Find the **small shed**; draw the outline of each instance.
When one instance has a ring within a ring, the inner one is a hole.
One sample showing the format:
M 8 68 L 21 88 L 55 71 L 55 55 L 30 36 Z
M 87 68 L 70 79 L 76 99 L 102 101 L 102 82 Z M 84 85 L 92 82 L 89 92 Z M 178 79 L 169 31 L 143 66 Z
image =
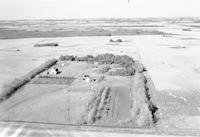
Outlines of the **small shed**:
M 56 75 L 60 73 L 61 71 L 60 72 L 58 68 L 52 68 L 51 70 L 47 72 L 47 74 L 54 75 Z

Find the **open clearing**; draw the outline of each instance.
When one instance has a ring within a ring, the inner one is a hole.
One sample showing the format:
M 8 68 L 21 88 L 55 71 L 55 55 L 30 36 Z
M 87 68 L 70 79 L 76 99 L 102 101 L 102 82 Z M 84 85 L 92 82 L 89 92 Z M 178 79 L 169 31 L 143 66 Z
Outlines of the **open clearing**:
M 66 124 L 87 125 L 94 125 L 128 127 L 149 127 L 153 125 L 157 122 L 157 117 L 156 115 L 157 107 L 153 98 L 153 94 L 156 88 L 152 88 L 152 83 L 149 79 L 144 68 L 127 56 L 115 56 L 111 54 L 106 54 L 104 55 L 100 55 L 96 57 L 89 56 L 89 59 L 98 60 L 98 62 L 74 61 L 70 61 L 63 58 L 50 68 L 37 76 L 29 83 L 1 103 L 0 116 L 0 120 L 29 121 L 48 123 Z M 55 75 L 50 72 L 55 68 L 59 69 L 59 74 Z M 111 56 L 116 63 L 108 62 Z M 110 69 L 105 71 L 108 66 Z M 77 60 L 82 58 L 80 56 Z M 99 64 L 101 62 L 104 64 Z
M 95 55 L 106 53 L 112 53 L 118 55 L 127 55 L 132 57 L 136 60 L 141 62 L 147 69 L 150 76 L 155 86 L 156 90 L 153 96 L 159 109 L 159 120 L 156 126 L 161 129 L 167 128 L 172 129 L 199 130 L 200 124 L 200 62 L 199 63 L 200 55 L 200 30 L 197 28 L 193 28 L 192 31 L 182 31 L 182 26 L 171 26 L 167 28 L 163 27 L 155 27 L 160 31 L 167 33 L 174 33 L 179 35 L 172 35 L 169 37 L 161 35 L 119 36 L 105 36 L 79 37 L 45 38 L 10 39 L 0 40 L 1 45 L 0 48 L 0 82 L 1 86 L 5 82 L 17 77 L 22 76 L 41 64 L 50 58 L 57 58 L 61 55 L 72 55 L 83 56 L 88 54 Z M 94 84 L 77 81 L 81 79 L 76 78 L 72 83 L 66 84 L 53 84 L 52 80 L 46 81 L 41 78 L 39 80 L 35 79 L 30 83 L 21 89 L 6 101 L 0 104 L 0 120 L 22 120 L 27 121 L 52 122 L 68 124 L 80 124 L 84 118 L 84 114 L 89 102 L 93 96 L 92 92 L 101 84 Z M 115 114 L 111 118 L 112 113 L 108 113 L 108 118 L 95 122 L 96 125 L 109 124 L 119 125 L 125 121 L 129 121 L 131 117 L 131 113 L 123 113 L 124 111 L 128 112 L 130 107 L 130 100 L 126 98 L 130 97 L 129 89 L 132 79 L 113 77 L 108 77 L 107 82 L 111 89 L 112 103 L 117 100 L 116 108 L 112 108 Z M 84 68 L 89 65 L 79 64 L 70 64 L 66 62 L 65 69 L 61 70 L 67 77 L 77 77 L 81 78 L 82 70 L 91 71 L 88 73 L 94 72 L 90 69 L 97 69 L 90 63 L 88 69 Z M 59 43 L 58 47 L 33 47 L 39 43 Z M 109 39 L 123 39 L 122 43 L 110 43 Z M 75 107 L 74 108 L 67 104 L 67 97 Z M 95 77 L 98 73 L 94 71 Z M 117 88 L 116 83 L 121 86 Z M 124 109 L 119 111 L 119 107 Z M 55 117 L 58 113 L 59 117 Z M 127 123 L 123 125 L 129 126 Z M 70 113 L 67 112 L 70 108 Z

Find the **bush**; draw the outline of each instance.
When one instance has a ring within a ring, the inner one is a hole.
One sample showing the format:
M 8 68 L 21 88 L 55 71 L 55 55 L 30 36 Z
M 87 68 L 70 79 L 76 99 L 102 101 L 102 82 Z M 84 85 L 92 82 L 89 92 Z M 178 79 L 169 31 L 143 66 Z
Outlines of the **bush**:
M 136 119 L 135 123 L 140 127 L 148 127 L 155 124 L 157 121 L 158 116 L 157 118 L 156 112 L 158 109 L 156 105 L 152 102 L 151 95 L 148 89 L 149 89 L 149 85 L 148 87 L 147 82 L 148 81 L 145 75 L 140 73 L 137 73 L 134 78 L 133 83 L 133 87 L 131 90 L 132 99 L 133 103 L 131 104 L 133 104 L 131 108 L 131 112 Z
M 114 55 L 110 53 L 108 53 L 104 54 L 98 55 L 95 57 L 91 55 L 84 56 L 82 57 L 78 57 L 70 55 L 60 56 L 59 60 L 60 59 L 62 61 L 78 61 L 95 62 L 95 61 L 98 62 L 100 64 L 119 64 L 124 67 L 125 67 L 127 72 L 126 71 L 127 75 L 133 75 L 135 71 L 134 67 L 138 66 L 135 64 L 135 62 L 132 57 L 130 57 L 126 55 Z M 143 68 L 139 68 L 138 67 L 139 71 L 142 71 L 139 69 L 143 69 Z
M 98 80 L 98 84 L 99 83 L 105 80 L 105 76 L 100 76 Z
M 56 59 L 52 59 L 50 60 L 49 60 L 44 63 L 30 72 L 24 76 L 20 78 L 16 79 L 15 79 L 12 81 L 3 85 L 2 90 L 2 94 L 0 96 L 0 101 L 2 101 L 8 98 L 13 94 L 20 88 L 30 81 L 32 79 L 37 75 L 46 70 L 55 64 L 57 61 Z
M 109 75 L 116 76 L 127 76 L 127 73 L 125 69 L 116 69 L 115 71 L 111 71 L 110 70 Z
M 108 33 L 106 33 L 105 36 L 112 36 L 112 34 Z
M 108 72 L 111 68 L 110 66 L 105 66 L 99 70 L 100 73 L 104 73 Z
M 95 58 L 96 61 L 100 64 L 114 64 L 114 60 L 115 56 L 112 54 L 107 53 L 105 54 L 97 55 Z
M 119 43 L 124 42 L 120 39 L 118 39 L 116 40 L 110 39 L 109 42 L 114 42 Z
M 120 39 L 117 39 L 116 42 L 124 42 Z
M 60 56 L 59 60 L 64 61 L 75 61 L 77 57 L 72 55 L 66 55 L 64 56 Z
M 122 69 L 116 69 L 115 71 L 111 71 L 110 70 L 109 75 L 116 76 L 133 76 L 135 74 L 135 70 L 133 68 L 133 72 L 132 70 L 129 70 L 124 68 Z
M 0 96 L 0 101 L 2 101 L 6 99 L 12 95 L 14 92 L 15 94 L 15 91 L 21 87 L 26 83 L 30 81 L 30 79 L 26 77 L 20 77 L 22 78 L 15 79 L 12 81 L 8 83 L 5 83 L 2 87 L 2 92 Z
M 93 56 L 91 55 L 86 55 L 88 56 L 79 57 L 78 56 L 77 61 L 81 61 L 92 62 L 95 60 Z
M 112 39 L 110 39 L 109 42 L 114 42 L 114 40 Z
M 71 55 L 64 55 L 66 56 L 61 56 L 60 55 L 59 60 L 64 61 L 94 61 L 95 60 L 93 56 L 92 55 L 82 56 L 84 57 L 79 57 Z

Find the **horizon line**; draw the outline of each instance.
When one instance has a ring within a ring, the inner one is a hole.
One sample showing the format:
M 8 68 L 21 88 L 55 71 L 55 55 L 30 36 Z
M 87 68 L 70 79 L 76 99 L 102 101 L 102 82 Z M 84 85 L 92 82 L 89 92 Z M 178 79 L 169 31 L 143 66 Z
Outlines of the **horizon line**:
M 103 20 L 118 19 L 165 19 L 163 18 L 168 19 L 174 19 L 189 18 L 200 18 L 200 16 L 184 16 L 170 17 L 165 16 L 161 17 L 93 17 L 89 18 L 91 17 L 85 18 L 45 18 L 31 19 L 33 18 L 27 19 L 0 19 L 0 21 L 16 21 L 31 20 L 92 20 L 90 19 L 98 20 L 105 19 Z

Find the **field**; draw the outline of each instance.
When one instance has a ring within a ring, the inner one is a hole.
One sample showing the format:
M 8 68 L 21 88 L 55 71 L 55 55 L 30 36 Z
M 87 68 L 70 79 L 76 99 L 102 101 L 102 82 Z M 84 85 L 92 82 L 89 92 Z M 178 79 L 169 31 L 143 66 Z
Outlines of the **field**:
M 158 20 L 154 19 L 144 20 L 90 20 L 52 21 L 50 20 L 37 22 L 37 21 L 28 22 L 24 21 L 19 21 L 13 27 L 13 21 L 9 22 L 1 23 L 1 27 L 0 54 L 0 84 L 3 85 L 15 78 L 23 76 L 47 60 L 53 58 L 58 58 L 62 55 L 73 55 L 77 56 L 94 55 L 94 56 L 105 53 L 111 53 L 117 55 L 128 55 L 145 66 L 147 73 L 146 75 L 151 84 L 148 86 L 154 89 L 151 95 L 159 111 L 158 121 L 155 127 L 161 130 L 167 129 L 170 130 L 195 130 L 199 131 L 200 123 L 200 61 L 200 32 L 198 20 L 189 18 L 181 20 L 169 19 L 162 19 Z M 102 74 L 98 71 L 95 64 L 85 63 L 80 63 L 64 61 L 63 69 L 60 61 L 56 64 L 62 72 L 60 77 L 75 78 L 73 81 L 67 80 L 59 82 L 58 78 L 54 79 L 46 80 L 45 77 L 47 71 L 45 71 L 25 86 L 18 90 L 15 94 L 5 101 L 0 103 L 0 120 L 27 121 L 67 124 L 83 124 L 85 119 L 84 114 L 89 115 L 85 110 L 89 109 L 88 105 L 94 96 L 100 94 L 97 90 L 95 95 L 91 91 L 104 87 L 109 87 L 112 92 L 110 93 L 112 102 L 110 105 L 116 101 L 115 108 L 110 108 L 115 113 L 108 113 L 107 119 L 101 119 L 96 122 L 87 121 L 89 124 L 125 127 L 133 127 L 138 125 L 129 124 L 132 114 L 122 112 L 129 112 L 130 107 L 131 97 L 129 90 L 136 83 L 137 74 L 131 78 L 128 76 L 112 76 L 106 73 L 106 80 L 100 83 L 96 82 L 88 83 L 82 80 L 82 74 L 86 73 L 97 78 Z M 60 46 L 52 47 L 34 47 L 34 45 L 41 43 L 58 43 Z M 110 39 L 116 40 L 121 38 L 122 42 L 110 42 Z M 191 31 L 186 31 L 182 28 L 191 28 Z M 97 65 L 99 69 L 103 65 Z M 54 27 L 50 27 L 52 22 Z M 84 24 L 89 24 L 86 28 Z M 88 31 L 88 26 L 92 29 Z M 111 65 L 111 68 L 116 67 Z

